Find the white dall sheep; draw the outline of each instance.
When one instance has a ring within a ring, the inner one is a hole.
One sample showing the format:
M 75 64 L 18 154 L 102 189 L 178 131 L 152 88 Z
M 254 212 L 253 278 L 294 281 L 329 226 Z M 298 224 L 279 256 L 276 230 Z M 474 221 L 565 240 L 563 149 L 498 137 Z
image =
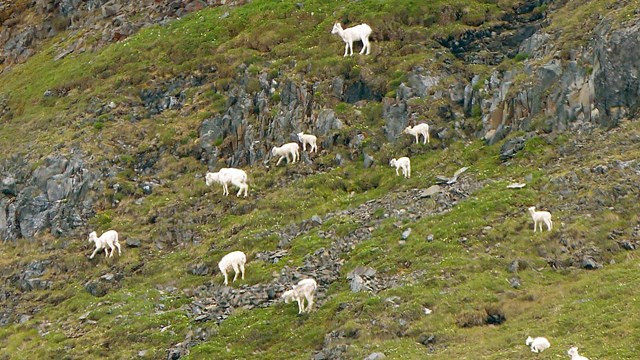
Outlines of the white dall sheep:
M 283 293 L 282 297 L 287 304 L 293 300 L 297 301 L 299 310 L 298 314 L 301 314 L 303 312 L 309 312 L 313 305 L 313 300 L 315 291 L 317 288 L 317 284 L 315 280 L 311 278 L 300 280 L 294 288 Z M 305 310 L 304 303 L 305 298 L 307 301 L 307 306 Z
M 526 340 L 525 344 L 531 347 L 531 351 L 537 353 L 541 352 L 549 348 L 550 346 L 550 342 L 544 337 L 539 337 L 533 338 L 529 336 Z
M 206 185 L 209 186 L 214 183 L 218 183 L 222 184 L 223 188 L 223 195 L 228 196 L 229 194 L 228 185 L 231 184 L 239 188 L 237 195 L 239 197 L 242 192 L 246 198 L 248 191 L 247 176 L 246 172 L 240 169 L 232 168 L 221 168 L 219 171 L 214 173 L 210 172 L 206 174 L 205 179 Z
M 97 237 L 97 233 L 94 231 L 89 234 L 89 242 L 94 242 L 96 247 L 92 254 L 91 253 L 90 259 L 93 259 L 95 255 L 99 250 L 104 249 L 105 253 L 105 257 L 112 257 L 115 249 L 117 246 L 119 257 L 121 254 L 121 249 L 120 245 L 118 241 L 118 233 L 114 230 L 110 230 L 105 232 L 99 237 Z M 107 247 L 111 249 L 111 253 L 109 255 Z
M 234 251 L 229 253 L 222 258 L 218 264 L 219 269 L 224 276 L 224 286 L 228 285 L 227 271 L 233 269 L 235 274 L 232 282 L 236 282 L 235 281 L 240 273 L 243 280 L 244 278 L 245 270 L 244 266 L 246 262 L 246 255 L 241 251 Z
M 540 224 L 539 226 L 541 233 L 543 230 L 542 225 L 543 223 L 547 225 L 548 231 L 551 231 L 552 227 L 552 222 L 550 213 L 546 211 L 536 211 L 534 206 L 528 208 L 529 211 L 534 221 L 534 232 L 536 232 L 537 225 Z
M 353 41 L 360 41 L 363 43 L 363 47 L 359 54 L 364 54 L 366 49 L 366 55 L 370 55 L 370 48 L 369 37 L 373 30 L 366 24 L 361 24 L 347 29 L 343 29 L 340 23 L 335 23 L 332 30 L 331 34 L 338 34 L 342 38 L 345 43 L 345 52 L 343 56 L 346 57 L 350 50 L 350 56 L 354 55 L 353 54 Z
M 421 123 L 413 127 L 413 128 L 409 126 L 404 129 L 403 132 L 404 133 L 415 136 L 416 144 L 419 143 L 419 135 L 422 135 L 424 137 L 423 144 L 430 142 L 429 129 L 429 125 L 425 123 Z
M 402 173 L 406 178 L 410 178 L 411 172 L 410 163 L 410 159 L 407 157 L 402 157 L 398 159 L 391 159 L 389 163 L 391 167 L 392 166 L 395 166 L 396 170 L 396 175 L 399 176 L 398 169 L 402 168 Z
M 578 354 L 578 348 L 574 346 L 569 349 L 567 353 L 571 358 L 571 360 L 590 360 L 586 357 L 582 356 Z
M 317 152 L 317 137 L 313 135 L 309 134 L 305 134 L 301 132 L 297 134 L 299 141 L 302 143 L 303 151 L 306 151 L 306 145 L 309 144 L 310 146 L 310 153 Z
M 282 160 L 286 158 L 288 163 L 295 163 L 300 158 L 299 151 L 299 145 L 296 143 L 287 143 L 279 147 L 272 147 L 272 156 L 281 156 L 276 164 L 277 167 Z M 289 160 L 289 156 L 291 156 L 293 160 Z

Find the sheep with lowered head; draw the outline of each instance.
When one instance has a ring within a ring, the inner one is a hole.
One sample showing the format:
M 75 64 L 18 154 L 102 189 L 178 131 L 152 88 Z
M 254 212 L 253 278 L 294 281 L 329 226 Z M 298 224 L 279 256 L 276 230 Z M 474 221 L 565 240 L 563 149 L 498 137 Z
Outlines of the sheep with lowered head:
M 534 221 L 534 231 L 535 233 L 538 223 L 541 232 L 543 231 L 542 224 L 546 224 L 549 232 L 552 228 L 552 222 L 550 213 L 546 211 L 536 211 L 535 205 L 528 208 L 529 211 Z
M 550 342 L 544 337 L 539 337 L 533 338 L 529 336 L 526 340 L 525 344 L 531 347 L 531 351 L 537 353 L 541 352 L 549 348 L 550 346 Z
M 571 360 L 589 360 L 588 358 L 583 356 L 579 355 L 578 350 L 578 348 L 574 346 L 569 349 L 567 353 L 571 358 Z
M 317 288 L 317 284 L 315 280 L 311 278 L 300 280 L 294 288 L 283 293 L 282 298 L 285 302 L 287 304 L 293 300 L 297 301 L 299 310 L 298 314 L 301 314 L 303 312 L 309 312 L 313 305 L 313 300 L 315 291 Z M 307 301 L 307 306 L 305 310 L 304 303 L 305 298 Z
M 306 145 L 309 144 L 310 146 L 310 153 L 317 152 L 317 137 L 313 135 L 309 134 L 305 134 L 301 132 L 297 134 L 299 141 L 302 143 L 303 151 L 306 151 Z
M 410 159 L 407 157 L 402 157 L 398 159 L 391 159 L 389 163 L 391 167 L 392 166 L 395 166 L 396 170 L 396 175 L 399 176 L 398 169 L 402 169 L 402 173 L 406 178 L 410 178 L 411 172 L 410 163 Z
M 104 249 L 105 253 L 105 257 L 112 257 L 115 249 L 117 246 L 119 257 L 121 254 L 121 249 L 120 245 L 118 241 L 118 233 L 114 230 L 108 230 L 99 237 L 97 237 L 97 233 L 94 231 L 89 234 L 89 242 L 94 242 L 96 247 L 92 254 L 91 253 L 90 259 L 93 259 L 96 254 L 99 250 Z M 109 255 L 107 247 L 111 249 L 111 253 Z
M 240 273 L 243 280 L 244 279 L 246 256 L 242 251 L 234 251 L 229 253 L 222 258 L 218 264 L 220 270 L 224 277 L 224 286 L 228 285 L 227 271 L 233 269 L 235 274 L 232 282 L 236 282 L 235 281 Z
M 217 172 L 210 172 L 206 174 L 205 179 L 206 185 L 209 186 L 214 183 L 219 183 L 223 185 L 223 195 L 228 196 L 229 194 L 228 185 L 231 184 L 239 188 L 237 195 L 239 197 L 244 191 L 244 197 L 247 197 L 248 187 L 247 180 L 247 176 L 246 172 L 240 169 L 232 168 L 222 168 Z
M 413 127 L 408 126 L 403 130 L 403 134 L 404 133 L 415 136 L 416 144 L 419 143 L 419 136 L 421 135 L 424 137 L 423 144 L 430 142 L 429 129 L 429 125 L 425 123 L 421 123 Z
M 342 38 L 345 43 L 345 51 L 343 56 L 346 57 L 350 50 L 350 56 L 354 55 L 353 54 L 353 41 L 360 41 L 363 43 L 363 47 L 359 54 L 364 54 L 366 49 L 366 55 L 370 55 L 370 48 L 369 37 L 373 30 L 366 24 L 361 24 L 347 29 L 343 29 L 340 23 L 335 23 L 332 30 L 331 34 L 338 34 Z
M 299 145 L 296 143 L 287 143 L 279 147 L 274 146 L 272 149 L 272 156 L 281 156 L 276 164 L 278 166 L 282 160 L 287 159 L 287 163 L 294 163 L 300 158 L 299 151 Z M 291 155 L 292 160 L 288 160 Z

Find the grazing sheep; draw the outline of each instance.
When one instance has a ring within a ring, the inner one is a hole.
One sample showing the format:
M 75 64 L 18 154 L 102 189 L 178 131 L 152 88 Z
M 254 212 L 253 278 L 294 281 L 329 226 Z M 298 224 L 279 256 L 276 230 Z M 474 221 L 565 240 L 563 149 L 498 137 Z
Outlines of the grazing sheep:
M 430 142 L 429 129 L 429 125 L 425 123 L 422 123 L 417 125 L 412 128 L 409 126 L 404 129 L 403 132 L 404 133 L 415 136 L 416 143 L 419 143 L 419 135 L 422 135 L 424 137 L 423 144 Z
M 406 178 L 410 178 L 411 172 L 410 163 L 410 159 L 407 157 L 402 157 L 398 159 L 391 159 L 389 163 L 391 167 L 392 166 L 396 166 L 396 172 L 397 176 L 399 176 L 398 169 L 400 168 L 402 169 L 402 173 Z
M 309 134 L 305 134 L 301 132 L 297 134 L 299 140 L 302 144 L 303 150 L 304 152 L 306 149 L 306 145 L 309 144 L 310 146 L 310 153 L 317 152 L 317 137 L 313 135 Z
M 331 34 L 338 34 L 342 38 L 345 43 L 345 52 L 343 56 L 346 57 L 350 50 L 350 56 L 354 55 L 353 54 L 353 41 L 360 41 L 363 43 L 363 47 L 359 54 L 363 54 L 366 49 L 366 55 L 370 55 L 370 48 L 369 37 L 373 30 L 366 24 L 361 24 L 347 29 L 343 29 L 340 23 L 335 23 L 332 30 Z
M 539 226 L 541 233 L 543 230 L 542 225 L 543 221 L 547 226 L 549 232 L 552 228 L 552 222 L 550 213 L 546 211 L 536 211 L 534 206 L 528 208 L 529 211 L 534 221 L 534 232 L 536 232 L 536 229 L 539 222 L 540 226 Z
M 121 254 L 121 249 L 120 245 L 118 241 L 118 233 L 114 230 L 110 230 L 105 232 L 99 237 L 97 237 L 97 233 L 94 231 L 89 234 L 89 242 L 94 242 L 96 247 L 92 254 L 91 253 L 90 259 L 93 259 L 95 255 L 99 250 L 104 249 L 105 253 L 105 257 L 112 257 L 115 249 L 117 246 L 119 257 Z M 108 251 L 107 246 L 111 249 L 111 253 L 109 255 Z
M 282 296 L 286 304 L 294 300 L 297 301 L 299 310 L 298 314 L 301 314 L 303 312 L 309 312 L 313 305 L 313 300 L 315 291 L 317 288 L 317 284 L 315 280 L 311 278 L 300 280 L 294 288 L 283 293 Z M 307 306 L 305 310 L 304 306 L 304 299 L 308 300 L 307 301 Z
M 219 269 L 224 276 L 224 286 L 228 285 L 227 270 L 233 269 L 235 274 L 232 282 L 235 282 L 240 272 L 243 280 L 244 278 L 245 269 L 244 266 L 246 262 L 246 255 L 241 251 L 234 251 L 229 253 L 222 258 L 218 264 Z
M 550 346 L 550 342 L 544 337 L 540 337 L 532 338 L 529 336 L 526 340 L 525 344 L 531 347 L 531 351 L 537 353 L 541 352 L 549 348 Z
M 299 145 L 296 143 L 287 143 L 279 147 L 272 147 L 272 156 L 281 156 L 276 164 L 277 167 L 282 160 L 286 158 L 288 163 L 294 163 L 300 158 L 299 151 Z M 289 160 L 289 156 L 290 154 L 293 160 Z
M 590 360 L 586 357 L 582 356 L 578 354 L 578 348 L 574 346 L 569 349 L 567 353 L 571 358 L 571 360 Z
M 210 172 L 206 174 L 205 179 L 206 185 L 209 186 L 214 182 L 219 183 L 223 185 L 223 195 L 228 196 L 229 194 L 228 185 L 231 184 L 239 188 L 237 195 L 239 197 L 242 192 L 244 192 L 244 197 L 247 197 L 248 187 L 247 180 L 247 176 L 246 172 L 240 169 L 232 168 L 221 168 L 219 171 L 214 173 Z

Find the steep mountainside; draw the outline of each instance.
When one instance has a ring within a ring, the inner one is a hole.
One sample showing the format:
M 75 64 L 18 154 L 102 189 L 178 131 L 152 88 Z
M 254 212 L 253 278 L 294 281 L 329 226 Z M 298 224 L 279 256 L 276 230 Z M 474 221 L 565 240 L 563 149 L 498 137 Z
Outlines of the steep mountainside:
M 0 249 L 0 358 L 335 359 L 389 358 L 394 359 L 480 359 L 563 358 L 572 344 L 590 359 L 637 359 L 640 354 L 638 277 L 640 142 L 639 103 L 640 1 L 314 1 L 125 1 L 23 0 L 0 4 L 0 235 L 4 241 Z M 343 57 L 344 42 L 330 31 L 335 21 L 347 27 L 366 22 L 373 29 L 371 54 Z M 249 175 L 249 197 L 223 196 L 221 185 L 205 186 L 204 174 L 224 167 L 242 167 Z M 318 135 L 319 153 L 302 152 L 299 163 L 277 165 L 271 147 L 296 140 L 300 131 Z M 297 316 L 297 306 L 280 301 L 281 294 L 306 276 L 315 278 L 319 285 L 313 312 Z M 223 255 L 238 249 L 248 255 L 245 278 L 225 287 L 217 263 Z M 123 249 L 121 256 L 88 258 L 93 249 L 87 234 L 117 229 Z M 552 212 L 553 231 L 533 232 L 528 206 Z M 402 130 L 422 122 L 430 124 L 431 142 L 418 144 Z M 529 336 L 547 336 L 553 345 L 542 354 L 533 354 L 523 341 Z M 388 160 L 404 156 L 411 157 L 411 178 L 397 177 Z M 516 189 L 506 188 L 515 181 L 526 185 Z

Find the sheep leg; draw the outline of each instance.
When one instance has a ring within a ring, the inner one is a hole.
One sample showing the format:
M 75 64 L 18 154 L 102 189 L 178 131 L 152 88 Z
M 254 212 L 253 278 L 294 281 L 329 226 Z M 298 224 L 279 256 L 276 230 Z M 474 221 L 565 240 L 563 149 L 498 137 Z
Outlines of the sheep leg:
M 299 297 L 298 296 L 297 301 L 299 310 L 298 314 L 301 314 L 304 310 L 303 302 L 303 298 Z
M 228 285 L 228 279 L 226 271 L 223 272 L 224 278 L 224 284 L 225 286 Z
M 345 51 L 343 57 L 346 57 L 348 54 L 348 50 L 349 46 L 348 42 L 345 42 Z
M 276 164 L 276 166 L 278 166 L 284 158 L 284 156 L 281 156 Z
M 96 247 L 96 248 L 93 252 L 90 257 L 90 259 L 93 259 L 96 254 L 100 249 L 101 248 Z
M 113 253 L 115 249 L 115 247 L 112 242 L 108 242 L 108 244 L 107 244 L 111 250 L 109 257 L 112 257 L 113 255 Z M 106 248 L 105 249 L 106 251 Z
M 416 133 L 415 137 L 416 143 L 417 145 L 419 142 L 419 134 Z
M 303 147 L 303 151 L 306 151 L 306 143 L 307 145 L 306 141 L 303 141 L 302 143 Z
M 363 43 L 366 42 L 366 46 L 365 44 L 367 50 L 366 53 L 366 55 L 370 55 L 370 43 L 368 37 L 364 39 L 363 38 Z
M 546 222 L 547 228 L 548 226 L 548 231 L 551 231 L 552 229 L 552 222 L 549 218 L 548 222 Z
M 534 233 L 535 233 L 537 229 L 536 230 L 537 226 L 537 223 L 534 219 Z
M 411 174 L 411 170 L 410 167 L 407 167 L 407 178 L 410 178 Z
M 117 241 L 113 243 L 115 244 L 114 245 L 117 247 L 118 251 L 118 254 L 120 257 L 121 253 L 121 249 L 120 245 Z
M 396 167 L 396 175 L 399 176 L 398 169 L 398 167 Z
M 426 134 L 427 143 L 430 143 L 430 138 L 429 131 L 427 131 Z
M 228 186 L 227 183 L 223 183 L 223 195 L 228 196 L 229 194 Z
M 234 277 L 232 281 L 233 282 L 235 282 L 236 281 L 239 274 L 239 271 L 238 264 L 234 264 L 236 263 L 232 264 L 232 265 L 234 272 Z
M 306 295 L 305 293 L 305 296 L 307 300 L 307 306 L 306 311 L 309 312 L 310 312 L 313 305 L 313 294 L 310 294 Z

